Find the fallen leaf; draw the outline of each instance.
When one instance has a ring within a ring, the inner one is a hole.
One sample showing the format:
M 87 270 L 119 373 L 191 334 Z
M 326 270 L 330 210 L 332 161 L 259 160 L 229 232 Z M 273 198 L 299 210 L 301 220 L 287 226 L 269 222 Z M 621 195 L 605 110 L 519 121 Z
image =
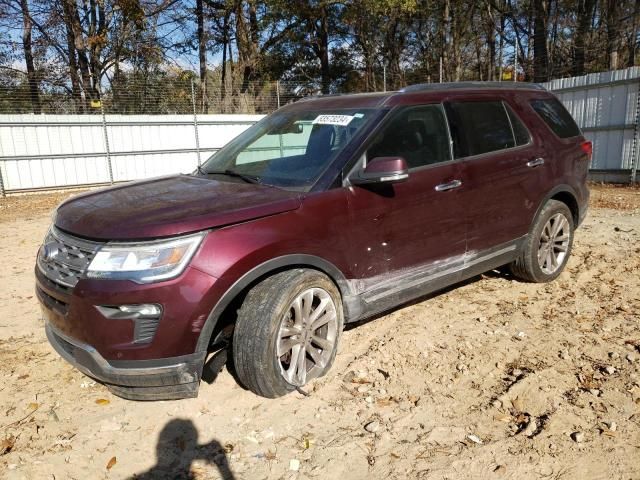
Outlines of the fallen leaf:
M 522 399 L 519 398 L 521 397 L 517 397 L 512 400 L 511 401 L 513 408 L 518 411 L 523 411 L 524 407 Z
M 351 381 L 351 383 L 358 384 L 368 384 L 372 383 L 371 381 L 365 378 L 353 378 Z
M 15 444 L 16 438 L 12 435 L 0 441 L 0 455 L 4 455 L 10 452 L 13 448 Z
M 309 434 L 304 434 L 301 439 L 302 443 L 302 447 L 304 450 L 308 450 L 311 446 L 312 443 Z
M 114 455 L 109 461 L 106 466 L 106 469 L 109 470 L 117 463 L 116 457 Z
M 494 416 L 494 420 L 496 420 L 502 422 L 507 423 L 511 422 L 513 418 L 511 415 L 503 414 L 502 415 L 498 415 Z
M 110 400 L 102 398 L 95 400 L 95 403 L 99 405 L 108 405 L 110 402 Z
M 28 404 L 27 408 L 31 410 L 35 410 L 39 408 L 39 404 L 35 402 L 32 402 Z

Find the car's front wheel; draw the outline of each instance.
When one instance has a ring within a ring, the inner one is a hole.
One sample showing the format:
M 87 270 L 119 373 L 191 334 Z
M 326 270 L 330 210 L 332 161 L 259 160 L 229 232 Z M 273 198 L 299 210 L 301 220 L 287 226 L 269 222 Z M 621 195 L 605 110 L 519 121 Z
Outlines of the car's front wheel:
M 573 217 L 567 205 L 557 200 L 549 200 L 541 210 L 532 227 L 519 256 L 511 265 L 511 269 L 514 275 L 527 281 L 540 283 L 552 281 L 562 272 L 568 260 L 572 247 L 574 231 Z
M 256 394 L 270 398 L 279 397 L 326 373 L 334 361 L 344 320 L 340 293 L 332 281 L 320 272 L 304 269 L 296 269 L 276 274 L 255 285 L 247 294 L 239 311 L 233 338 L 233 358 L 235 370 L 241 383 Z

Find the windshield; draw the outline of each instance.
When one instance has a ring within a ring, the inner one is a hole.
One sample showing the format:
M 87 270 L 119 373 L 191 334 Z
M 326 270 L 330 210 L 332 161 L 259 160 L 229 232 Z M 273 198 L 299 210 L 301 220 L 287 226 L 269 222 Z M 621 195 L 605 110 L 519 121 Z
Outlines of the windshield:
M 308 190 L 357 133 L 374 115 L 374 109 L 349 109 L 347 110 L 314 110 L 277 112 L 267 117 L 244 132 L 207 160 L 199 170 L 200 175 L 219 175 L 283 188 L 303 191 Z

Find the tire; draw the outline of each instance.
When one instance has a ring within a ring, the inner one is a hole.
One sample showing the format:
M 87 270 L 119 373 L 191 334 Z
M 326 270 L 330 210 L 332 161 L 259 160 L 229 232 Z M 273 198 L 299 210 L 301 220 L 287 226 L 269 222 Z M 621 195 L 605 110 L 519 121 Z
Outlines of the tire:
M 529 282 L 540 283 L 550 282 L 559 276 L 563 270 L 570 255 L 574 236 L 574 223 L 572 213 L 566 204 L 556 200 L 549 200 L 541 210 L 533 224 L 518 258 L 510 265 L 511 271 L 516 277 Z M 557 232 L 553 230 L 560 227 Z
M 286 394 L 325 374 L 330 368 L 335 358 L 344 321 L 340 293 L 332 281 L 320 272 L 304 269 L 296 269 L 275 274 L 256 285 L 248 292 L 240 309 L 234 331 L 232 348 L 234 365 L 238 379 L 246 388 L 263 397 L 276 398 Z M 318 317 L 314 325 L 314 313 Z

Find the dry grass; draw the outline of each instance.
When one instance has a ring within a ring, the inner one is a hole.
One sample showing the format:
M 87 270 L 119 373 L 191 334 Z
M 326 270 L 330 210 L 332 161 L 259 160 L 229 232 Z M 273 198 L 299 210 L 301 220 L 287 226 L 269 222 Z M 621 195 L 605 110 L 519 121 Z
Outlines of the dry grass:
M 640 209 L 640 185 L 633 186 L 627 185 L 598 184 L 594 183 L 590 184 L 591 196 L 590 206 L 594 208 L 605 208 L 619 210 L 631 210 Z

